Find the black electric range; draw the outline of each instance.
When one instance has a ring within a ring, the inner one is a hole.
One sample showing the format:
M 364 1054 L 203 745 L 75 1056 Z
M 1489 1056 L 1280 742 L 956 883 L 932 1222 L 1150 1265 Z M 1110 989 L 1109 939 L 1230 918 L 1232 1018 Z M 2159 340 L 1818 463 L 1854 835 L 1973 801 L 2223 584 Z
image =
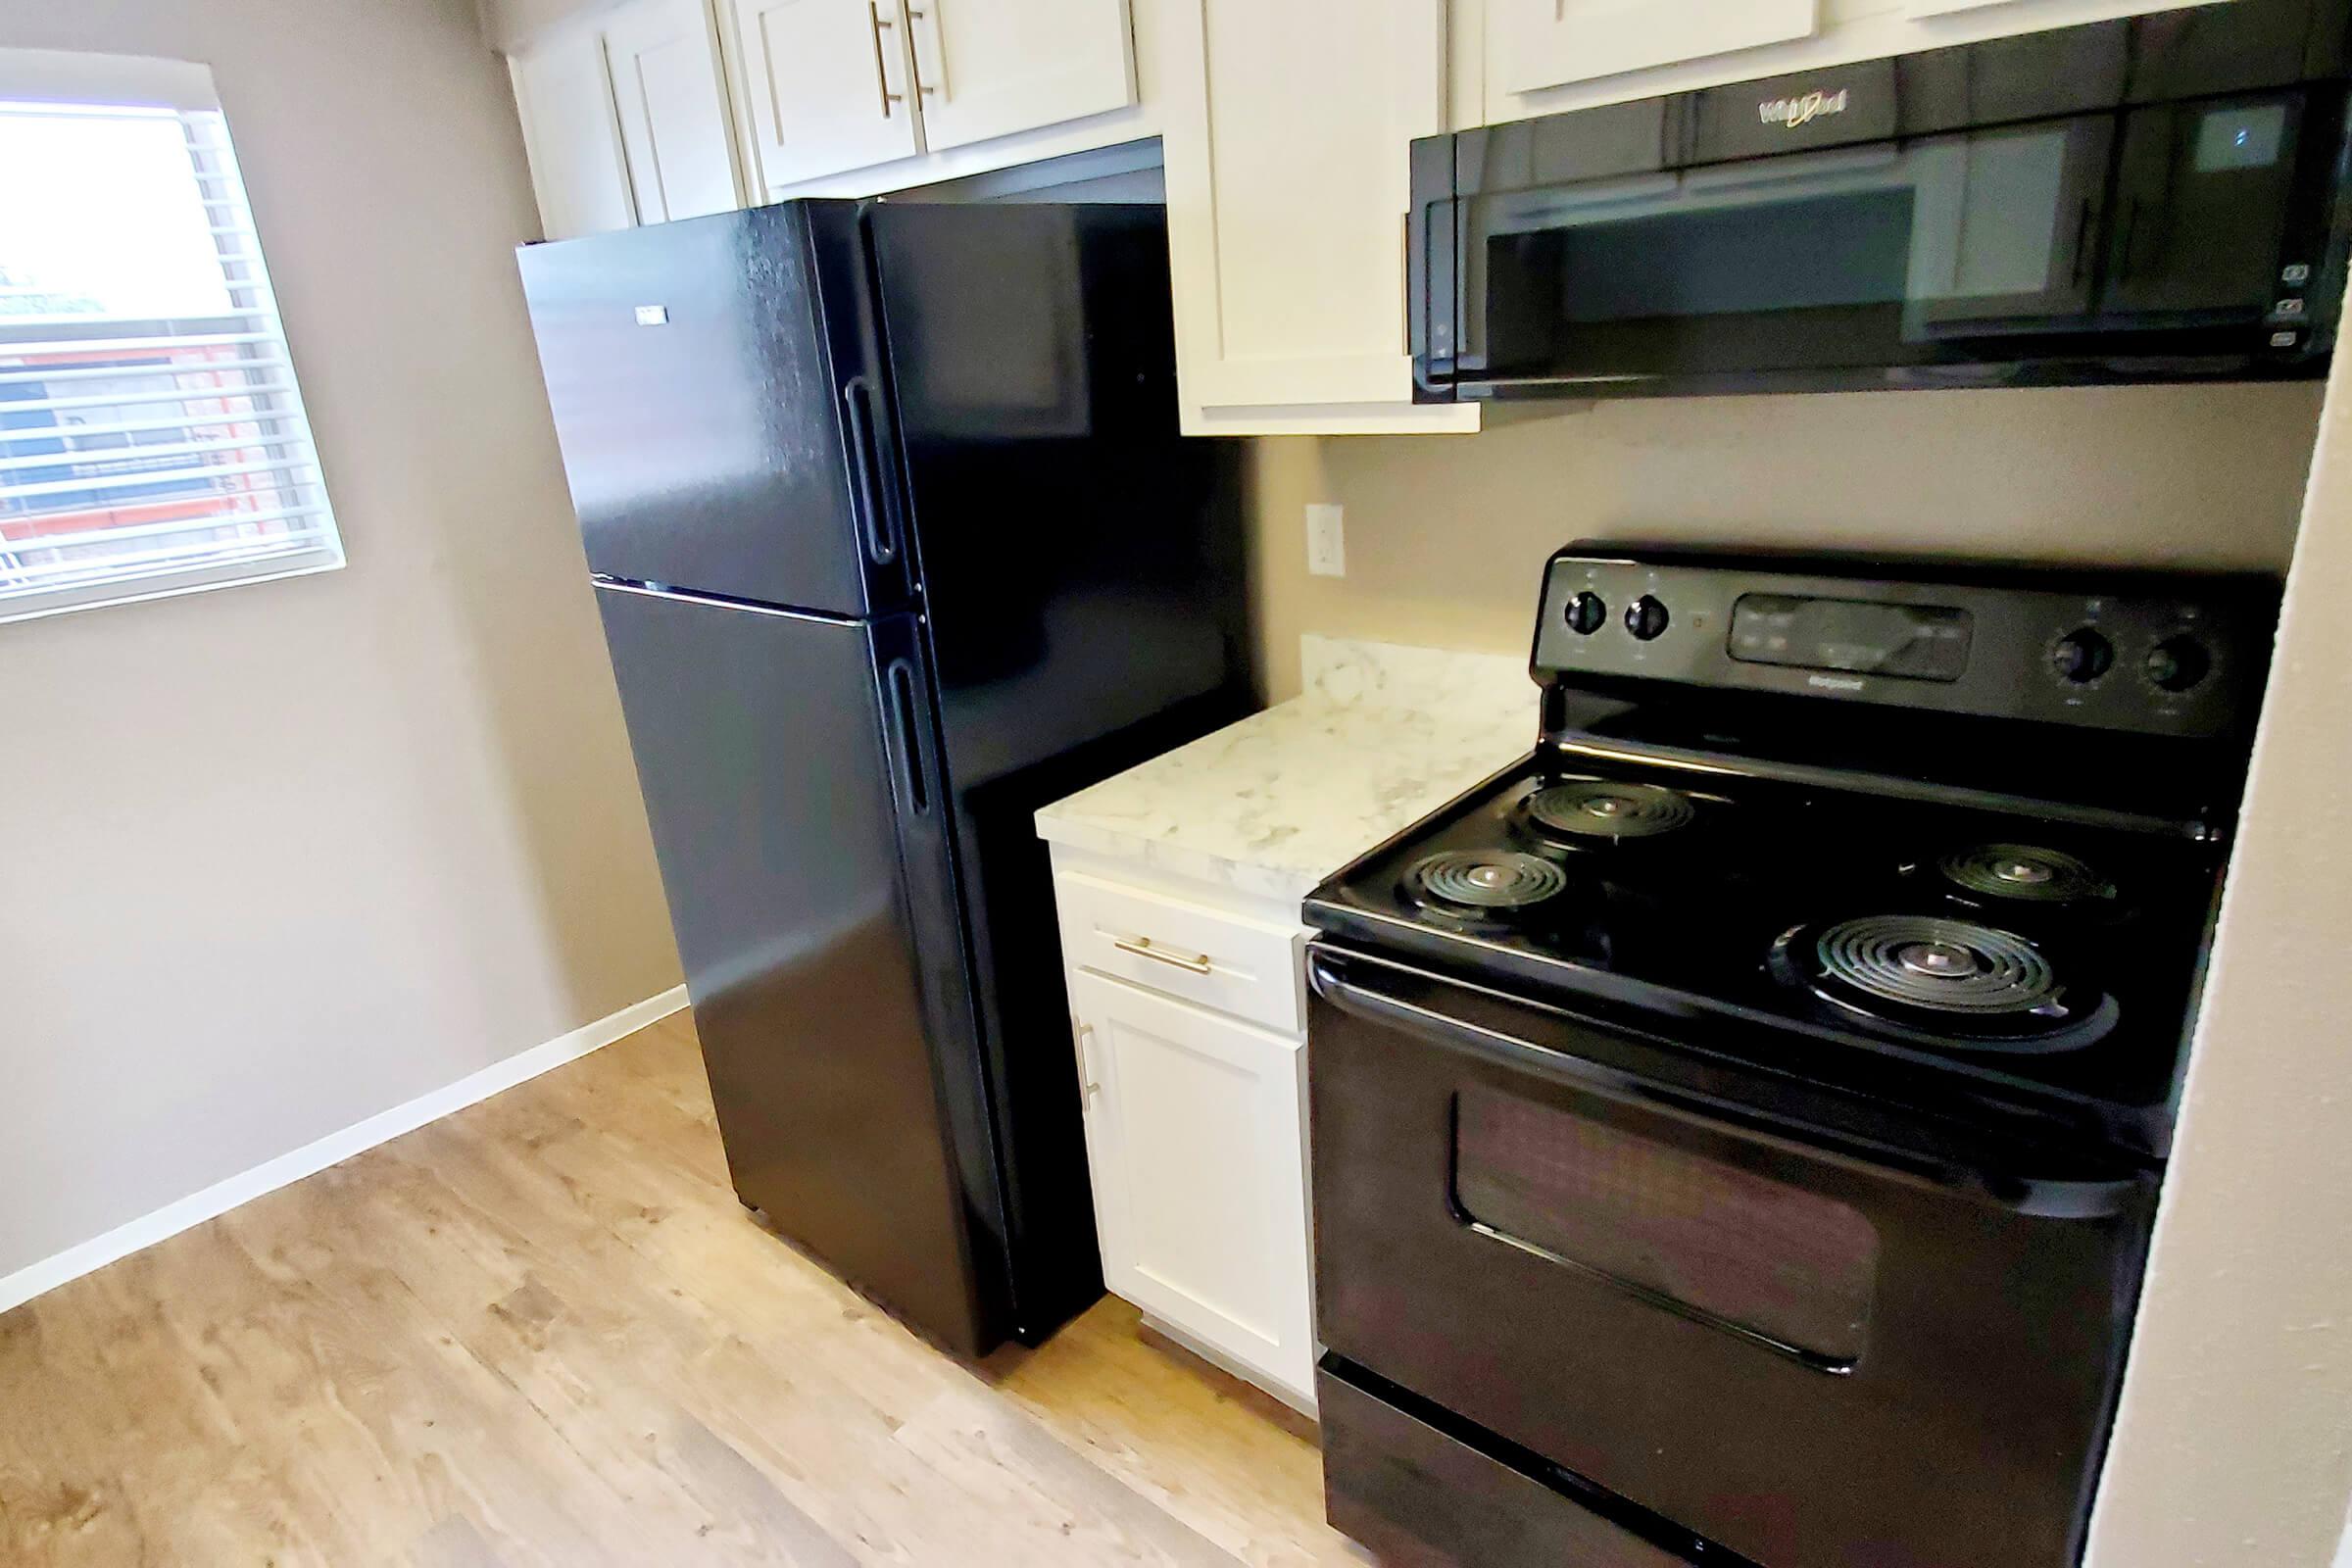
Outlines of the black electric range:
M 1547 564 L 1533 661 L 1543 722 L 1534 754 L 1335 875 L 1309 897 L 1310 1066 L 1323 1412 L 1332 1519 L 1384 1553 L 1436 1562 L 1752 1563 L 1768 1568 L 2054 1568 L 2077 1560 L 2138 1286 L 2276 611 L 2276 585 L 2240 579 L 1989 570 L 1571 546 Z
M 2182 836 L 2054 823 L 2029 814 L 1913 802 L 1754 776 L 1552 751 L 1517 767 L 1318 890 L 1309 916 L 1323 932 L 1565 1000 L 1700 1028 L 1692 1044 L 1820 1087 L 1865 1090 L 1941 1115 L 1997 1117 L 2021 1136 L 2099 1137 L 2147 1156 L 2165 1152 L 2178 1087 L 2189 997 L 2219 888 L 2224 847 Z

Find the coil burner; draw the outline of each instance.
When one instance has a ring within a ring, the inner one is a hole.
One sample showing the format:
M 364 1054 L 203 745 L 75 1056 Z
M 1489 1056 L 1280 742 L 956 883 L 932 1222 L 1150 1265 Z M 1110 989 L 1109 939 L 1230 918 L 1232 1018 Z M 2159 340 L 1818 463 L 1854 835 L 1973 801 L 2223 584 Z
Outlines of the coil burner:
M 1975 846 L 1947 856 L 1937 864 L 1944 877 L 1959 888 L 1980 896 L 2027 903 L 2069 904 L 2094 898 L 2112 898 L 2115 890 L 2083 861 L 2060 852 L 2019 844 L 1997 843 Z
M 2051 1006 L 2060 993 L 2055 971 L 2037 948 L 2023 938 L 1978 924 L 1932 916 L 1883 915 L 1840 922 L 1822 932 L 1814 944 L 1824 977 L 1881 1001 L 1934 1012 L 1976 1016 L 2021 1014 Z
M 1575 841 L 1642 839 L 1662 836 L 1686 827 L 1695 819 L 1697 809 L 1689 796 L 1658 785 L 1592 780 L 1578 780 L 1548 786 L 1530 796 L 1523 807 L 1529 819 L 1544 833 Z
M 1522 909 L 1555 897 L 1567 889 L 1569 877 L 1559 865 L 1536 856 L 1506 851 L 1465 851 L 1435 854 L 1417 862 L 1407 873 L 1407 880 L 1420 895 L 1443 906 L 1489 912 Z

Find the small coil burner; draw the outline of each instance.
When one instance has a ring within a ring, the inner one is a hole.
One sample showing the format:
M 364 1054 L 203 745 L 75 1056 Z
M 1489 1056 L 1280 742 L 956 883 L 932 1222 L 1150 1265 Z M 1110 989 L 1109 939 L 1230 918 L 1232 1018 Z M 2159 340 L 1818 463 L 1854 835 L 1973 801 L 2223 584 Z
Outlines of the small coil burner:
M 1528 798 L 1524 806 L 1527 816 L 1541 831 L 1574 840 L 1621 840 L 1657 837 L 1683 828 L 1693 822 L 1697 811 L 1690 798 L 1675 790 L 1656 785 L 1596 780 L 1577 780 L 1545 787 Z
M 1819 934 L 1814 947 L 1824 977 L 1877 1000 L 1933 1012 L 1977 1016 L 2024 1014 L 2054 1005 L 2060 993 L 2055 971 L 2037 948 L 2024 939 L 1984 925 L 1933 916 L 1881 915 L 1839 922 Z
M 1524 908 L 1557 896 L 1568 887 L 1568 875 L 1559 865 L 1536 856 L 1506 851 L 1441 852 L 1417 862 L 1407 874 L 1407 881 L 1430 899 L 1445 905 L 1486 912 L 1499 912 Z
M 1945 879 L 1971 894 L 2025 903 L 2065 904 L 2113 896 L 2115 890 L 2082 860 L 2060 852 L 2016 843 L 1982 844 L 1944 857 L 1937 864 Z

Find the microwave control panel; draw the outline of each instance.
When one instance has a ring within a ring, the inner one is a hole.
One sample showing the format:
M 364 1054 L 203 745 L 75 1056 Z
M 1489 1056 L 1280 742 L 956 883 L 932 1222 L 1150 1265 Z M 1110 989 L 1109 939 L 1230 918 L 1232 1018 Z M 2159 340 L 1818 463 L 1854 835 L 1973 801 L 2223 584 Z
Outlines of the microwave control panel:
M 1547 565 L 1532 664 L 1539 678 L 1568 683 L 1659 680 L 2180 737 L 2209 737 L 2248 728 L 2261 696 L 2276 620 L 2276 588 L 2235 578 L 2120 576 L 2112 588 L 2070 572 L 1956 575 L 1952 581 L 1875 578 L 1791 565 L 1788 570 L 1563 554 Z

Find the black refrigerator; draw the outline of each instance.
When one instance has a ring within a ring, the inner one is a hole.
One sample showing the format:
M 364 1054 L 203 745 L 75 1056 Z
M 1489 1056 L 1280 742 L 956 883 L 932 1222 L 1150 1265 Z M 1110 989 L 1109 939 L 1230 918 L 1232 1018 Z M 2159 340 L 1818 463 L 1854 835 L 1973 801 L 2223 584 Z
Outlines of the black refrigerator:
M 855 1286 L 950 1348 L 976 1355 L 1008 1337 L 1035 1344 L 1102 1294 L 1077 1081 L 1046 857 L 1030 818 L 1038 807 L 1234 718 L 1249 708 L 1239 491 L 1234 444 L 1178 436 L 1164 220 L 1158 208 L 1119 205 L 938 205 L 807 201 L 521 249 L 520 268 L 734 1184 L 742 1201 Z

